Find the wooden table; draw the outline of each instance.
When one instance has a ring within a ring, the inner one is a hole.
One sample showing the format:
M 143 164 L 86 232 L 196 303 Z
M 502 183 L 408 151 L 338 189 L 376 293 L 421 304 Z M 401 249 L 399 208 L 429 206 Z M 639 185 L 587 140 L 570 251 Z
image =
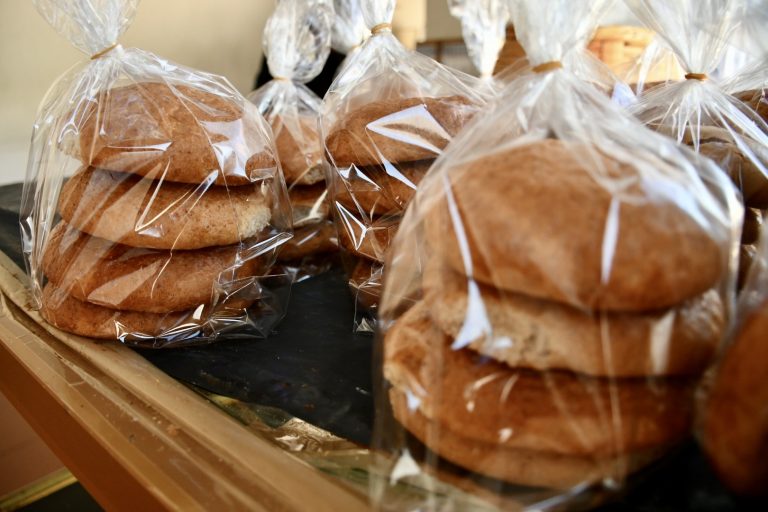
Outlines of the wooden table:
M 31 307 L 23 273 L 4 253 L 0 255 L 0 389 L 44 440 L 101 505 L 108 510 L 283 510 L 352 511 L 368 509 L 367 498 L 252 432 L 193 391 L 169 377 L 132 350 L 117 343 L 97 343 L 64 333 L 46 325 Z

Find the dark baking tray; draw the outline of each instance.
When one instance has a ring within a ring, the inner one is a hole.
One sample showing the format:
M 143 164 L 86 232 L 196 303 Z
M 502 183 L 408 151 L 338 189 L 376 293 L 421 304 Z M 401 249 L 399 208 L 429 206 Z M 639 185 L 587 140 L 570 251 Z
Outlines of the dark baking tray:
M 342 437 L 365 445 L 369 445 L 373 421 L 372 378 L 372 337 L 352 332 L 353 304 L 340 268 L 296 284 L 293 288 L 286 317 L 270 338 L 264 339 L 222 341 L 213 345 L 163 350 L 138 350 L 144 357 L 173 378 L 217 394 L 260 405 L 275 407 Z M 691 443 L 630 491 L 601 511 L 688 511 L 711 512 L 743 510 L 768 510 L 755 503 L 737 501 L 722 488 L 695 444 Z M 22 185 L 0 186 L 0 249 L 23 267 L 19 238 L 18 213 Z

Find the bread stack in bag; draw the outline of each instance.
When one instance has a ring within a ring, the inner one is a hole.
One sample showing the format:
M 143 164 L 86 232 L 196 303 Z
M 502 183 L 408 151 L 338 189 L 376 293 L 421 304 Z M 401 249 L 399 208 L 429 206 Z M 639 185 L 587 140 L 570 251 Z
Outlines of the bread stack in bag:
M 372 0 L 363 4 L 363 14 L 372 34 L 339 75 L 324 99 L 321 112 L 321 129 L 326 153 L 331 164 L 329 191 L 340 244 L 346 259 L 350 286 L 364 310 L 375 313 L 381 291 L 382 270 L 392 238 L 397 230 L 402 216 L 419 183 L 437 157 L 451 140 L 467 123 L 486 99 L 472 87 L 477 84 L 471 78 L 446 68 L 425 56 L 406 50 L 390 32 L 394 2 Z
M 530 485 L 564 487 L 604 477 L 621 466 L 626 471 L 651 459 L 687 434 L 691 417 L 691 389 L 713 355 L 726 326 L 724 305 L 717 289 L 722 278 L 724 255 L 715 238 L 670 197 L 620 204 L 590 174 L 602 166 L 614 179 L 631 178 L 635 170 L 586 146 L 545 138 L 475 159 L 465 165 L 452 165 L 443 203 L 432 204 L 423 221 L 428 252 L 422 279 L 423 298 L 397 321 L 385 338 L 385 373 L 393 387 L 390 392 L 395 418 L 431 449 L 458 465 L 502 480 Z M 616 222 L 615 240 L 605 241 L 604 225 Z M 420 397 L 418 411 L 410 411 L 407 406 L 410 392 Z M 605 242 L 612 242 L 610 268 L 605 268 Z M 646 182 L 649 191 L 665 187 L 664 180 Z M 627 190 L 641 198 L 645 190 Z M 430 437 L 430 428 L 446 433 Z
M 133 14 L 132 4 L 116 0 L 108 15 L 102 16 L 87 2 L 39 1 L 38 9 L 57 28 L 93 56 L 85 67 L 59 80 L 38 116 L 24 197 L 22 221 L 26 257 L 43 317 L 50 323 L 73 334 L 160 347 L 187 342 L 212 341 L 225 331 L 246 329 L 265 335 L 282 313 L 282 306 L 262 280 L 274 262 L 276 249 L 291 236 L 286 193 L 268 129 L 258 112 L 222 78 L 174 65 L 151 54 L 103 42 L 106 36 L 117 37 Z
M 748 271 L 756 257 L 758 236 L 762 228 L 764 219 L 768 211 L 768 164 L 758 165 L 759 161 L 753 158 L 739 157 L 739 153 L 731 152 L 734 169 L 738 172 L 731 172 L 742 190 L 744 201 L 747 207 L 743 226 L 739 282 L 741 288 L 745 283 Z M 763 121 L 768 123 L 768 97 L 766 93 L 768 86 L 768 56 L 749 66 L 724 84 L 723 88 L 758 114 Z M 768 162 L 768 148 L 764 148 L 762 161 Z M 768 10 L 762 14 L 763 18 L 768 16 Z
M 248 99 L 254 103 L 272 128 L 280 161 L 289 190 L 293 213 L 294 238 L 282 247 L 279 254 L 279 260 L 304 272 L 319 268 L 315 257 L 337 251 L 336 230 L 331 220 L 325 183 L 326 163 L 319 134 L 318 115 L 321 100 L 304 84 L 320 74 L 330 51 L 332 12 L 330 5 L 319 0 L 287 0 L 279 3 L 267 23 L 264 34 L 264 44 L 270 71 L 274 79 L 249 95 Z
M 385 415 L 376 428 L 375 443 L 393 451 L 375 496 L 386 505 L 390 489 L 401 483 L 419 485 L 429 475 L 444 477 L 468 490 L 479 484 L 493 505 L 510 502 L 535 508 L 555 503 L 566 505 L 584 491 L 621 488 L 627 477 L 673 449 L 691 433 L 694 389 L 727 330 L 734 293 L 735 249 L 742 212 L 734 187 L 713 163 L 636 123 L 590 82 L 572 71 L 606 3 L 520 0 L 510 3 L 513 24 L 531 62 L 531 70 L 520 74 L 478 116 L 478 121 L 452 141 L 422 182 L 393 242 L 387 265 L 380 317 L 384 381 L 378 405 Z M 428 491 L 423 503 L 441 504 L 442 496 Z
M 736 0 L 686 0 L 670 4 L 663 0 L 629 0 L 627 4 L 643 23 L 657 32 L 673 52 L 685 71 L 685 81 L 667 83 L 648 92 L 630 111 L 650 127 L 692 147 L 696 151 L 714 160 L 739 189 L 746 207 L 740 252 L 739 287 L 743 284 L 756 250 L 755 246 L 763 217 L 768 208 L 768 125 L 759 111 L 766 72 L 754 71 L 763 75 L 763 82 L 736 78 L 724 84 L 712 76 L 721 63 L 729 36 L 736 33 L 741 21 L 740 12 L 750 16 L 749 9 L 760 9 Z
M 768 495 L 768 467 L 765 462 L 768 457 L 768 382 L 765 378 L 768 367 L 768 261 L 768 228 L 764 225 L 758 246 L 758 253 L 742 292 L 737 310 L 738 324 L 719 361 L 710 374 L 711 378 L 703 388 L 700 416 L 700 437 L 703 448 L 719 477 L 730 489 L 738 494 L 765 500 Z

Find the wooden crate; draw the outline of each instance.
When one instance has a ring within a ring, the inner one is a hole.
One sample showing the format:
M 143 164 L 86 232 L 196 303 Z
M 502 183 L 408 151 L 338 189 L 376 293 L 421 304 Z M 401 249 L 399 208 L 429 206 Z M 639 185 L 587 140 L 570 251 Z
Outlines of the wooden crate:
M 649 29 L 635 26 L 614 25 L 599 27 L 588 46 L 589 50 L 604 63 L 618 76 L 629 82 L 635 82 L 637 77 L 629 75 L 635 63 L 653 39 L 654 33 Z M 525 58 L 525 52 L 516 39 L 514 27 L 510 26 L 507 30 L 507 41 L 500 55 L 496 69 L 496 74 Z M 653 82 L 682 79 L 683 72 L 672 55 L 668 55 L 655 64 L 646 77 L 647 82 Z

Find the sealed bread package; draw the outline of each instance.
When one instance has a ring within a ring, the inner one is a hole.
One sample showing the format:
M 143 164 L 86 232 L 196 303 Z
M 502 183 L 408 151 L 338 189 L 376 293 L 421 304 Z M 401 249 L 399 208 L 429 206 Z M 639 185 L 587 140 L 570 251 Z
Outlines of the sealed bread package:
M 51 88 L 40 107 L 33 133 L 21 214 L 23 247 L 34 296 L 43 318 L 60 329 L 91 338 L 116 339 L 126 343 L 157 347 L 213 341 L 224 333 L 267 334 L 284 311 L 283 280 L 271 274 L 277 248 L 291 237 L 290 207 L 270 131 L 259 112 L 223 78 L 181 66 L 139 49 L 122 47 L 117 41 L 132 19 L 138 2 L 121 0 L 83 1 L 39 0 L 34 3 L 47 22 L 91 58 L 67 72 Z
M 380 284 L 381 270 L 392 238 L 409 201 L 434 160 L 477 111 L 484 101 L 473 78 L 447 68 L 427 57 L 405 49 L 391 32 L 391 22 L 395 4 L 394 0 L 363 0 L 362 5 L 364 18 L 372 34 L 333 83 L 322 104 L 320 124 L 327 157 L 331 165 L 328 181 L 329 194 L 340 243 L 347 262 L 351 288 L 366 313 L 375 312 Z M 358 326 L 365 329 L 371 322 L 361 321 Z M 359 295 L 358 290 L 365 290 L 364 298 Z
M 626 65 L 626 70 L 620 73 L 622 80 L 630 86 L 637 98 L 653 89 L 672 81 L 679 81 L 683 79 L 684 73 L 674 53 L 661 38 L 655 36 L 638 57 Z
M 764 59 L 756 62 L 752 64 L 730 79 L 724 85 L 724 89 L 738 99 L 747 105 L 753 110 L 768 124 L 768 52 Z
M 329 4 L 320 0 L 286 0 L 278 3 L 264 30 L 264 47 L 270 72 L 274 78 L 248 96 L 271 126 L 277 149 L 277 154 L 287 184 L 293 215 L 294 238 L 279 249 L 278 260 L 297 277 L 315 273 L 327 266 L 322 264 L 337 248 L 336 236 L 330 220 L 325 181 L 327 163 L 324 156 L 318 128 L 318 114 L 321 100 L 305 84 L 314 78 L 321 72 L 330 51 L 333 11 Z
M 694 388 L 727 331 L 734 294 L 736 248 L 743 211 L 731 182 L 712 162 L 644 127 L 569 67 L 592 35 L 602 2 L 562 0 L 517 0 L 510 3 L 512 21 L 532 68 L 511 82 L 439 156 L 416 193 L 393 240 L 385 268 L 379 323 L 381 370 L 374 444 L 381 452 L 373 494 L 381 508 L 404 510 L 458 510 L 489 506 L 511 509 L 582 506 L 623 487 L 626 480 L 675 448 L 690 435 Z
M 768 125 L 755 110 L 724 90 L 722 85 L 713 75 L 721 59 L 728 40 L 739 25 L 744 4 L 738 0 L 682 0 L 670 3 L 664 0 L 626 0 L 637 17 L 657 33 L 674 52 L 685 72 L 685 80 L 667 83 L 649 91 L 629 110 L 651 128 L 667 135 L 715 161 L 741 191 L 745 207 L 757 210 L 751 217 L 761 217 L 768 207 Z M 741 250 L 747 261 L 753 240 L 745 237 Z M 748 234 L 751 230 L 746 225 L 743 233 Z M 741 271 L 743 277 L 746 272 L 745 266 Z
M 458 4 L 449 2 L 452 14 L 461 21 L 463 38 L 470 58 L 485 84 L 489 83 L 496 67 L 499 55 L 506 41 L 506 29 L 509 18 L 507 10 L 506 0 L 475 0 L 475 1 Z
M 363 17 L 362 13 L 361 0 L 333 0 L 334 14 L 334 20 L 332 30 L 331 45 L 332 49 L 346 56 L 339 67 L 337 74 L 341 72 L 347 65 L 360 48 L 364 40 L 370 33 Z
M 713 468 L 724 483 L 736 493 L 752 497 L 768 498 L 768 382 L 765 377 L 768 372 L 768 226 L 764 225 L 754 264 L 752 265 L 739 301 L 737 324 L 732 337 L 703 389 L 703 399 L 700 414 L 700 439 Z
M 565 55 L 563 64 L 574 74 L 592 85 L 620 105 L 626 105 L 634 103 L 636 99 L 634 92 L 612 69 L 596 55 L 597 50 L 593 51 L 587 47 L 573 49 Z M 523 56 L 506 63 L 504 67 L 497 71 L 495 76 L 496 80 L 506 84 L 510 83 L 520 76 L 530 72 L 532 68 L 531 62 L 523 52 Z M 600 20 L 609 10 L 611 3 L 599 2 L 594 5 L 593 19 Z

